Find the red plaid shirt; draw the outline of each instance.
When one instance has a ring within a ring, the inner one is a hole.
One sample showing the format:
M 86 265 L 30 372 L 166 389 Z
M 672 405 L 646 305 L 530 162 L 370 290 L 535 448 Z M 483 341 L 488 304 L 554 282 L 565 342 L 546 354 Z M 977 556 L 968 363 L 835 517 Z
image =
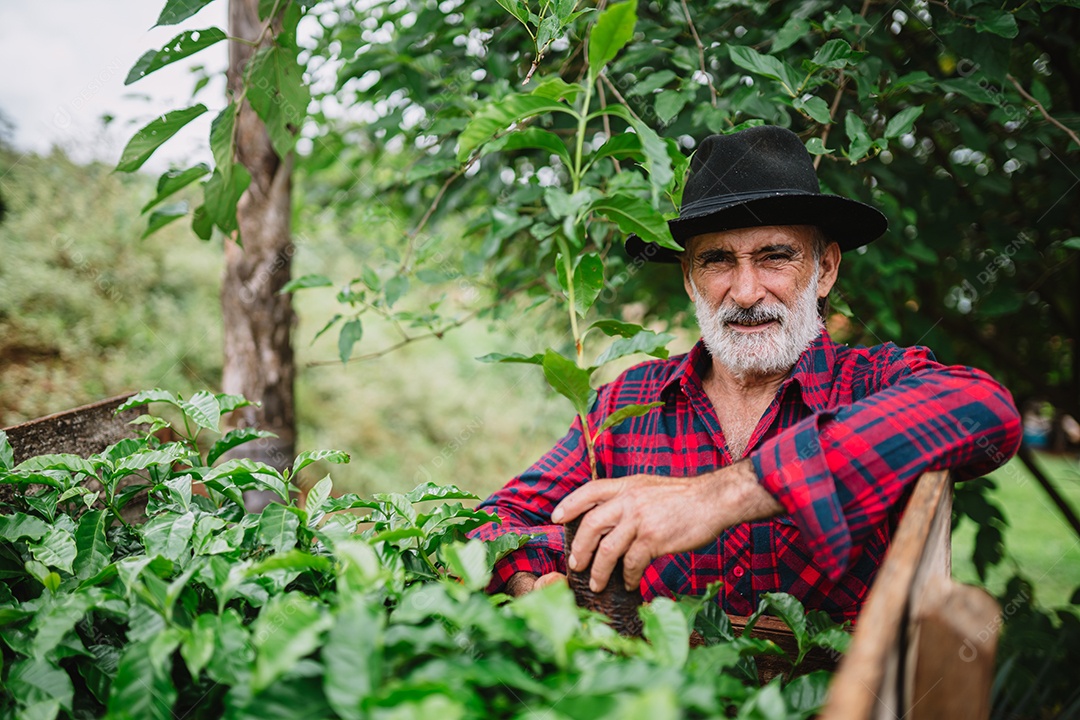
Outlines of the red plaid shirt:
M 824 331 L 802 355 L 754 430 L 746 450 L 761 483 L 783 506 L 789 515 L 734 526 L 697 551 L 656 558 L 643 576 L 641 590 L 646 600 L 659 595 L 701 594 L 712 581 L 724 581 L 719 600 L 727 612 L 746 616 L 756 608 L 761 592 L 784 591 L 797 597 L 809 608 L 822 609 L 838 620 L 854 619 L 881 562 L 912 484 L 926 470 L 951 469 L 956 479 L 975 478 L 1000 466 L 1014 454 L 1020 442 L 1020 420 L 1009 392 L 985 373 L 968 367 L 940 365 L 924 347 L 901 348 L 891 343 L 868 348 L 851 348 L 833 342 Z M 639 364 L 600 389 L 589 419 L 593 428 L 617 408 L 631 403 L 665 402 L 644 416 L 628 419 L 597 440 L 597 467 L 601 478 L 635 475 L 695 476 L 733 463 L 714 410 L 701 384 L 712 358 L 700 341 L 688 354 Z M 499 591 L 515 572 L 565 572 L 563 526 L 550 524 L 550 512 L 568 494 L 590 478 L 579 419 L 564 438 L 533 465 L 480 505 L 503 519 L 473 532 L 486 540 L 508 532 L 540 535 L 498 563 L 489 591 Z

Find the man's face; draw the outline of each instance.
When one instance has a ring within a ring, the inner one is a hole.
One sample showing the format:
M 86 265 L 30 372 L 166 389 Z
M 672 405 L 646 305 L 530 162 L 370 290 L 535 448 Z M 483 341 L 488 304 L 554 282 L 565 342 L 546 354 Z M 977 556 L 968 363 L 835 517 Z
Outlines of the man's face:
M 696 305 L 696 313 L 706 345 L 715 359 L 736 375 L 768 375 L 789 371 L 804 350 L 820 334 L 821 324 L 817 312 L 817 300 L 826 296 L 835 282 L 840 255 L 838 247 L 830 243 L 819 260 L 814 257 L 812 229 L 804 226 L 768 226 L 720 232 L 696 236 L 690 240 L 683 258 L 684 281 L 688 293 Z

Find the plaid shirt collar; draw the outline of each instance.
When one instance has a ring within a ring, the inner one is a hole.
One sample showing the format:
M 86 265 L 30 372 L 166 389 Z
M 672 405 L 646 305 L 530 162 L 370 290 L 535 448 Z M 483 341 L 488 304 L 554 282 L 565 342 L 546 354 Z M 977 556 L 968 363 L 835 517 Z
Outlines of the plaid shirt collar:
M 797 383 L 800 388 L 803 402 L 815 413 L 829 409 L 830 388 L 834 380 L 834 368 L 841 345 L 832 341 L 823 325 L 820 334 L 810 343 L 778 390 L 777 395 L 781 397 L 792 383 Z M 684 355 L 678 364 L 673 367 L 671 376 L 664 384 L 662 391 L 664 395 L 678 388 L 688 395 L 704 392 L 702 381 L 712 362 L 712 356 L 700 338 L 690 351 Z

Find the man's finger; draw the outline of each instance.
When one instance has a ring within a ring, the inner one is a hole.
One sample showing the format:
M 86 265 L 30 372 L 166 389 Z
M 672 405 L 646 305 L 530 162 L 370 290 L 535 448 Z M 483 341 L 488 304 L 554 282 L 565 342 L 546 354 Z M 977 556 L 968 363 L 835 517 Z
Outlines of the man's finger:
M 553 511 L 551 517 L 553 523 L 563 524 L 572 520 L 613 496 L 621 488 L 621 483 L 615 480 L 603 479 L 587 483 L 570 494 L 559 503 Z
M 538 590 L 543 587 L 561 582 L 566 583 L 566 577 L 564 574 L 557 572 L 551 572 L 539 577 L 535 582 L 532 589 L 534 590 Z
M 616 564 L 633 542 L 637 530 L 628 523 L 624 523 L 602 538 L 593 560 L 590 576 L 590 589 L 594 592 L 601 592 L 607 585 Z M 615 577 L 616 583 L 620 580 Z
M 643 574 L 654 558 L 647 548 L 639 541 L 631 544 L 623 556 L 623 579 L 627 590 L 632 591 L 639 587 Z
M 594 552 L 604 536 L 620 522 L 621 510 L 614 503 L 609 503 L 592 509 L 582 517 L 577 529 L 574 534 L 574 539 L 567 559 L 568 567 L 572 570 L 579 571 L 588 567 Z

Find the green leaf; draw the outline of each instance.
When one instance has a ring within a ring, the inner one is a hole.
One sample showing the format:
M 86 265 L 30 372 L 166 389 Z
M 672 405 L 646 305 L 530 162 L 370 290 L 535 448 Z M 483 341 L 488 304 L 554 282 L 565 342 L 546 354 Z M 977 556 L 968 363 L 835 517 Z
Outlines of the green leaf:
M 455 485 L 438 485 L 428 481 L 417 486 L 407 493 L 405 497 L 411 503 L 425 502 L 435 500 L 464 499 L 478 499 L 477 495 L 461 489 Z
M 623 2 L 608 6 L 598 17 L 589 36 L 588 49 L 589 73 L 590 83 L 595 81 L 603 69 L 622 49 L 632 39 L 637 20 L 636 2 Z
M 178 694 L 171 677 L 171 657 L 180 640 L 179 631 L 165 631 L 150 639 L 127 644 L 126 649 L 119 663 L 115 677 L 111 684 L 108 702 L 108 717 L 154 720 L 172 720 L 174 716 L 172 710 Z
M 348 362 L 352 354 L 353 346 L 362 339 L 363 331 L 363 327 L 360 318 L 353 318 L 343 324 L 339 333 L 338 344 L 339 356 L 343 364 Z
M 989 32 L 1011 40 L 1018 35 L 1018 24 L 1013 13 L 984 5 L 976 9 L 977 17 L 975 24 L 975 29 L 980 32 Z
M 795 597 L 785 593 L 764 593 L 761 597 L 758 608 L 748 620 L 743 633 L 743 637 L 749 637 L 751 632 L 759 617 L 769 611 L 781 619 L 792 631 L 798 645 L 798 657 L 793 660 L 793 664 L 798 665 L 810 648 L 810 636 L 804 607 Z
M 590 385 L 590 372 L 577 366 L 575 362 L 550 349 L 545 352 L 542 364 L 545 376 L 549 384 L 558 392 L 569 399 L 580 415 L 587 415 L 593 392 Z
M 566 105 L 549 98 L 522 94 L 513 94 L 487 104 L 475 115 L 458 137 L 458 145 L 457 158 L 460 163 L 466 161 L 473 151 L 510 126 L 537 115 L 550 112 L 561 112 L 574 115 L 573 111 Z
M 525 149 L 539 149 L 558 156 L 566 167 L 573 167 L 573 161 L 564 141 L 552 132 L 541 128 L 527 127 L 504 136 L 486 144 L 482 152 L 485 155 L 492 152 Z
M 670 598 L 658 597 L 640 609 L 643 622 L 643 635 L 650 644 L 658 662 L 663 666 L 681 668 L 685 665 L 689 652 L 689 643 L 690 629 L 685 615 Z
M 11 514 L 0 515 L 0 539 L 12 542 L 22 539 L 26 539 L 34 541 L 41 539 L 49 532 L 49 525 L 39 518 L 16 512 Z
M 884 136 L 890 139 L 894 139 L 910 132 L 916 119 L 921 115 L 924 110 L 924 106 L 919 105 L 906 108 L 892 117 L 887 124 L 884 132 Z
M 14 466 L 13 450 L 5 431 L 0 430 L 0 470 L 11 470 Z
M 320 572 L 331 572 L 333 564 L 329 557 L 318 555 L 313 555 L 307 552 L 295 548 L 281 554 L 269 557 L 247 568 L 245 573 L 248 577 L 252 577 L 283 570 L 294 572 L 313 570 Z
M 508 608 L 513 614 L 524 619 L 529 628 L 549 642 L 554 652 L 556 663 L 560 668 L 566 668 L 569 658 L 568 646 L 579 623 L 577 608 L 572 591 L 564 584 L 556 583 L 533 591 L 515 600 Z
M 68 673 L 47 660 L 28 658 L 13 662 L 8 676 L 5 691 L 14 699 L 24 705 L 30 706 L 51 701 L 56 702 L 62 707 L 70 711 L 72 707 L 74 689 Z
M 526 355 L 519 353 L 511 353 L 507 354 L 501 353 L 488 353 L 475 359 L 485 363 L 514 363 L 542 365 L 543 361 L 543 355 L 538 353 L 531 355 Z
M 591 210 L 615 223 L 624 234 L 637 234 L 644 241 L 658 244 L 663 247 L 681 252 L 682 248 L 673 241 L 667 222 L 661 214 L 648 203 L 635 196 L 619 193 L 602 198 L 591 205 Z
M 309 517 L 308 523 L 309 527 L 314 527 L 325 513 L 324 506 L 329 498 L 333 487 L 333 482 L 329 475 L 327 475 L 315 484 L 307 494 L 305 509 Z
M 873 144 L 864 121 L 854 111 L 848 111 L 845 120 L 845 131 L 850 143 L 848 154 L 849 159 L 853 164 L 866 156 Z
M 260 516 L 257 537 L 259 542 L 269 547 L 276 553 L 283 553 L 296 547 L 299 517 L 283 505 L 272 503 L 265 507 Z
M 217 440 L 208 452 L 206 461 L 207 465 L 211 465 L 225 453 L 233 448 L 257 439 L 277 437 L 273 432 L 259 430 L 251 427 L 233 429 Z
M 298 49 L 292 45 L 276 44 L 260 49 L 249 64 L 246 85 L 246 97 L 257 114 L 264 121 L 274 149 L 279 157 L 284 158 L 292 151 L 296 138 L 307 115 L 307 107 L 311 100 L 310 91 L 302 76 L 302 69 L 298 61 Z
M 626 95 L 630 97 L 640 96 L 653 93 L 655 91 L 667 85 L 678 77 L 673 71 L 665 69 L 648 74 L 626 91 Z M 620 136 L 614 135 L 608 142 Z
M 1080 237 L 1070 237 L 1062 242 L 1063 247 L 1075 250 L 1080 250 Z
M 810 61 L 811 64 L 818 67 L 842 68 L 849 64 L 852 54 L 852 48 L 845 40 L 839 39 L 833 39 L 828 41 L 818 50 Z
M 829 683 L 833 675 L 826 671 L 815 671 L 795 678 L 785 684 L 782 693 L 789 709 L 800 714 L 796 717 L 814 717 L 823 707 L 827 696 Z
M 633 323 L 629 323 L 608 319 L 595 321 L 590 327 L 590 329 L 599 329 L 605 334 L 611 337 L 619 336 L 626 338 L 630 338 L 645 330 L 642 326 Z
M 254 655 L 249 632 L 235 609 L 228 607 L 217 619 L 217 625 L 215 629 L 215 645 L 213 654 L 207 666 L 207 673 L 213 681 L 233 686 L 249 673 L 248 668 Z
M 202 428 L 216 432 L 220 422 L 220 410 L 217 398 L 214 394 L 204 390 L 196 393 L 187 401 L 181 400 L 178 404 L 180 408 L 188 418 Z
M 179 23 L 194 15 L 214 0 L 167 0 L 154 26 L 174 25 Z
M 131 69 L 124 81 L 124 85 L 129 85 L 163 67 L 192 55 L 227 38 L 225 32 L 215 26 L 201 30 L 193 30 L 182 33 L 171 40 L 160 50 L 150 50 L 143 54 Z
M 213 657 L 215 651 L 216 631 L 219 619 L 213 614 L 203 614 L 196 617 L 184 638 L 180 647 L 180 652 L 192 678 L 198 679 L 203 668 L 207 666 Z
M 122 172 L 133 172 L 139 169 L 154 152 L 159 147 L 186 125 L 207 111 L 206 105 L 199 104 L 191 107 L 166 113 L 154 120 L 138 131 L 125 148 L 116 169 Z
M 137 393 L 125 401 L 116 409 L 115 413 L 118 414 L 132 408 L 141 406 L 154 402 L 163 402 L 176 406 L 178 401 L 176 396 L 172 393 L 159 388 L 156 388 L 151 390 L 143 391 Z
M 316 450 L 303 452 L 296 456 L 293 466 L 292 477 L 294 477 L 304 468 L 311 464 L 319 461 L 323 461 L 335 464 L 345 464 L 349 463 L 351 458 L 347 453 L 337 450 Z
M 164 513 L 148 520 L 141 528 L 141 533 L 148 556 L 160 555 L 175 562 L 180 562 L 190 551 L 196 516 L 191 512 L 181 514 L 173 513 Z
M 665 90 L 656 95 L 654 102 L 654 109 L 659 120 L 664 125 L 669 124 L 678 114 L 692 99 L 692 93 L 673 90 Z
M 147 228 L 141 236 L 141 239 L 145 239 L 165 226 L 187 214 L 189 207 L 186 201 L 165 205 L 152 213 L 149 218 Z
M 224 494 L 231 500 L 240 497 L 239 489 L 268 489 L 273 491 L 283 500 L 288 500 L 288 491 L 283 475 L 275 467 L 247 458 L 236 458 L 223 463 L 210 471 L 202 480 L 203 484 Z M 243 505 L 242 498 L 238 504 Z
M 188 452 L 180 443 L 172 443 L 157 450 L 145 450 L 137 452 L 121 459 L 115 466 L 113 470 L 113 479 L 121 478 L 152 466 L 169 466 L 186 457 Z
M 826 148 L 821 138 L 817 137 L 813 137 L 806 141 L 806 148 L 809 153 L 815 155 L 823 155 L 833 151 L 830 149 Z
M 799 74 L 789 65 L 770 55 L 763 55 L 750 47 L 730 45 L 728 47 L 730 57 L 733 63 L 740 67 L 749 71 L 778 81 L 783 85 L 786 93 L 792 97 L 796 96 L 801 84 Z
M 810 28 L 810 23 L 806 18 L 793 16 L 788 18 L 774 36 L 770 50 L 773 53 L 779 53 L 785 50 L 807 35 Z
M 59 470 L 96 477 L 97 472 L 92 463 L 85 459 L 75 454 L 62 453 L 41 455 L 29 458 L 14 468 L 15 472 L 38 472 L 50 470 Z
M 500 5 L 527 28 L 529 28 L 529 24 L 530 14 L 525 0 L 496 0 Z
M 75 534 L 77 553 L 73 566 L 75 574 L 82 580 L 92 577 L 102 570 L 112 559 L 112 548 L 108 542 L 106 532 L 109 527 L 110 515 L 101 509 L 84 513 L 80 518 Z
M 642 330 L 632 337 L 616 339 L 598 358 L 595 365 L 600 366 L 626 356 L 637 353 L 642 353 L 662 359 L 669 356 L 665 345 L 675 339 L 674 335 L 667 333 L 658 333 L 648 330 Z
M 203 184 L 204 196 L 203 206 L 207 222 L 218 227 L 224 232 L 229 233 L 237 229 L 236 212 L 237 203 L 250 182 L 250 175 L 244 167 L 235 162 L 235 138 L 234 133 L 238 107 L 233 101 L 211 122 L 210 143 L 216 166 L 209 180 Z M 196 209 L 196 221 L 199 213 Z
M 597 253 L 588 253 L 578 257 L 575 263 L 573 280 L 574 294 L 574 308 L 580 317 L 584 317 L 588 310 L 593 304 L 603 288 L 603 274 L 604 270 L 603 261 Z M 568 293 L 568 284 L 565 263 L 561 254 L 556 256 L 556 269 L 559 282 L 563 289 Z
M 271 685 L 284 673 L 294 668 L 298 661 L 318 648 L 323 634 L 332 624 L 332 619 L 315 599 L 291 591 L 283 595 L 273 596 L 263 608 L 253 626 L 253 642 L 256 650 L 255 671 L 252 678 L 252 689 L 257 692 Z
M 803 112 L 817 122 L 823 125 L 828 125 L 831 121 L 828 104 L 821 98 L 816 96 L 812 96 L 804 102 L 803 98 L 796 98 L 793 102 L 793 107 L 797 110 Z
M 73 572 L 72 566 L 77 554 L 77 546 L 72 533 L 65 529 L 54 526 L 41 540 L 38 544 L 32 544 L 28 546 L 32 554 L 37 561 L 49 567 L 60 569 L 69 574 Z
M 643 416 L 653 409 L 664 405 L 663 401 L 658 401 L 645 404 L 632 404 L 621 407 L 614 412 L 607 416 L 601 425 L 595 432 L 596 436 L 608 429 L 615 426 L 629 418 Z
M 448 568 L 452 574 L 461 580 L 466 589 L 474 592 L 479 591 L 486 587 L 491 578 L 491 570 L 487 562 L 487 551 L 482 540 L 473 539 L 466 543 L 455 542 L 441 547 L 441 552 Z
M 160 176 L 157 183 L 156 195 L 143 207 L 140 212 L 144 213 L 183 188 L 202 178 L 212 170 L 204 162 L 190 168 L 184 169 L 171 169 Z
M 334 283 L 327 277 L 320 274 L 306 274 L 300 277 L 295 278 L 286 283 L 281 289 L 278 294 L 283 294 L 295 292 L 296 290 L 320 287 L 332 287 Z
M 218 402 L 220 415 L 224 415 L 234 410 L 254 405 L 257 406 L 261 404 L 248 401 L 243 395 L 239 394 L 218 393 L 215 396 Z
M 385 613 L 370 607 L 357 597 L 353 602 L 343 605 L 334 618 L 334 623 L 321 652 L 324 668 L 323 687 L 327 700 L 338 715 L 347 720 L 358 720 L 364 716 L 360 710 L 362 700 L 374 693 L 383 685 L 383 641 Z

